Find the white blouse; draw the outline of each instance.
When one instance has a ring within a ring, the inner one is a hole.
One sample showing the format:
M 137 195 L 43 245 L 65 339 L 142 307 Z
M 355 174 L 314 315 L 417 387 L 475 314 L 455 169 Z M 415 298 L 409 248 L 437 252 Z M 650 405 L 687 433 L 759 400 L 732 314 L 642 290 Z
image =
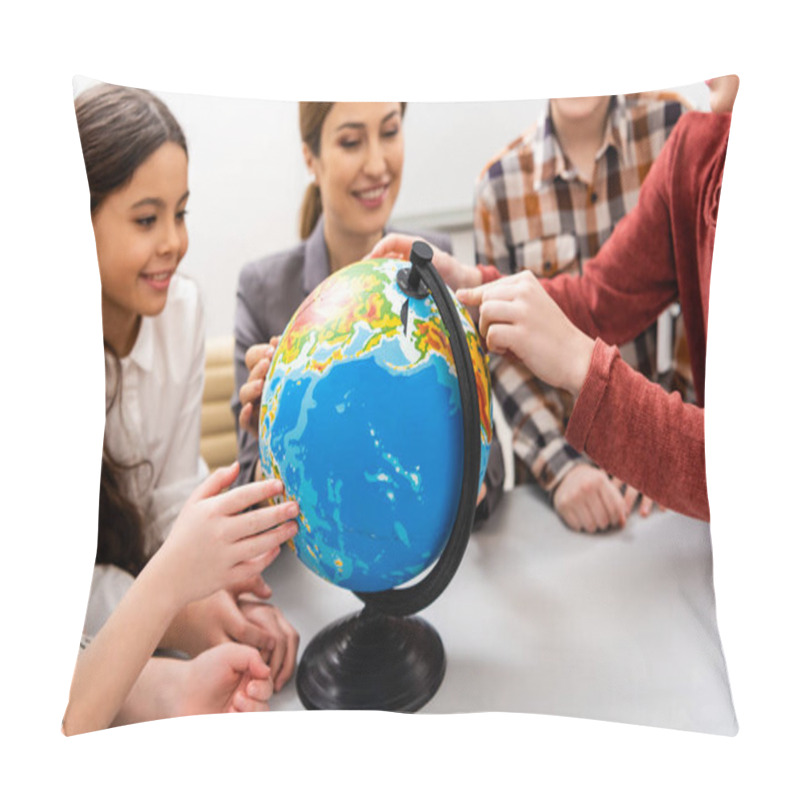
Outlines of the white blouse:
M 166 306 L 160 315 L 142 318 L 138 335 L 132 351 L 121 362 L 122 384 L 116 402 L 106 418 L 106 443 L 112 456 L 125 464 L 143 460 L 150 462 L 125 473 L 130 497 L 141 510 L 144 524 L 146 552 L 151 555 L 164 540 L 183 505 L 193 490 L 208 474 L 208 469 L 200 454 L 201 414 L 204 379 L 205 344 L 204 314 L 198 287 L 192 279 L 176 274 L 170 286 Z M 114 389 L 113 371 L 106 383 L 107 398 Z

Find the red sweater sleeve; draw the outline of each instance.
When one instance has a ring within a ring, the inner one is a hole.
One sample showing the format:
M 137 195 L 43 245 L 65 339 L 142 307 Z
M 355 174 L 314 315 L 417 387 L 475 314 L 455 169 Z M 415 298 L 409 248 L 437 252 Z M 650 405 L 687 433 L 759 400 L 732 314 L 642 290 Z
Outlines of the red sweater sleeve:
M 684 402 L 678 393 L 669 394 L 625 363 L 616 347 L 609 346 L 598 339 L 595 344 L 590 368 L 568 423 L 566 437 L 572 446 L 588 455 L 606 470 L 663 505 L 695 518 L 709 520 L 705 465 L 704 436 L 704 410 Z

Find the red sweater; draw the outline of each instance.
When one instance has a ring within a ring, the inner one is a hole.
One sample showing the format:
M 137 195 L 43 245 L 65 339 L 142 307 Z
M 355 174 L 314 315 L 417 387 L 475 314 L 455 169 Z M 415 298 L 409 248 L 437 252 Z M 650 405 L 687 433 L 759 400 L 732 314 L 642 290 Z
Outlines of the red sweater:
M 694 517 L 709 520 L 704 448 L 704 387 L 710 276 L 718 205 L 731 115 L 693 112 L 682 116 L 642 186 L 638 204 L 620 223 L 596 257 L 585 264 L 582 276 L 559 276 L 541 283 L 576 326 L 597 339 L 588 375 L 578 396 L 566 432 L 567 440 L 612 474 L 664 505 Z M 649 325 L 676 299 L 681 302 L 699 407 L 683 403 L 677 392 L 670 395 L 625 364 L 614 346 L 630 340 Z

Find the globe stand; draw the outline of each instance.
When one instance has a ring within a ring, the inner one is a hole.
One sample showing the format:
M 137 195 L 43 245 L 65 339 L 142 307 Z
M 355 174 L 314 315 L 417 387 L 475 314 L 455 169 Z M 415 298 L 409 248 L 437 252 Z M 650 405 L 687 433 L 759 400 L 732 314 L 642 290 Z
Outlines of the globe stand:
M 397 283 L 408 297 L 422 298 L 430 292 L 439 311 L 450 342 L 458 380 L 463 422 L 464 461 L 461 493 L 451 532 L 439 559 L 427 575 L 415 585 L 376 592 L 354 592 L 366 605 L 362 611 L 334 622 L 316 635 L 305 649 L 297 671 L 296 685 L 299 698 L 307 709 L 350 709 L 413 712 L 425 705 L 435 694 L 445 676 L 445 656 L 442 641 L 434 628 L 415 614 L 435 600 L 451 581 L 462 559 L 471 531 L 480 480 L 480 422 L 476 384 L 470 353 L 459 315 L 444 283 L 432 265 L 433 251 L 425 242 L 414 242 L 410 254 L 411 268 L 398 271 Z M 401 317 L 405 323 L 407 310 L 404 306 Z
M 419 617 L 391 617 L 367 606 L 359 612 L 336 621 L 319 632 L 308 645 L 298 668 L 296 682 L 298 695 L 305 708 L 314 710 L 323 709 L 377 710 L 412 713 L 425 705 L 435 694 L 444 678 L 445 668 L 445 654 L 441 638 L 431 625 Z

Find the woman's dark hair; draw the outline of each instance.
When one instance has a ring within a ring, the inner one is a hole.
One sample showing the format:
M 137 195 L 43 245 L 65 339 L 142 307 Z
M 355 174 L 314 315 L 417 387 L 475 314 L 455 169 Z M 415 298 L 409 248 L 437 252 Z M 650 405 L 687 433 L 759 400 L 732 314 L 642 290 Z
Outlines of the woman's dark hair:
M 75 99 L 75 110 L 90 192 L 90 210 L 93 215 L 109 194 L 123 187 L 131 180 L 136 169 L 163 144 L 174 141 L 189 155 L 182 128 L 163 102 L 147 91 L 120 86 L 101 84 L 83 92 Z M 97 564 L 113 564 L 136 576 L 147 561 L 141 512 L 125 492 L 125 474 L 144 465 L 153 467 L 145 460 L 134 463 L 123 463 L 112 456 L 104 439 L 99 498 Z M 107 384 L 113 381 L 113 389 L 108 395 L 106 418 L 121 394 L 121 365 L 119 357 L 108 343 L 104 341 Z
M 327 116 L 334 104 L 333 102 L 299 102 L 299 123 L 301 138 L 315 157 L 319 157 L 322 127 Z M 319 187 L 314 183 L 308 184 L 302 203 L 300 213 L 300 237 L 304 240 L 311 234 L 322 212 L 322 205 Z M 404 116 L 407 103 L 401 102 L 401 117 Z
M 140 165 L 163 144 L 169 142 L 176 143 L 188 154 L 185 137 L 179 124 L 163 102 L 146 90 L 114 85 L 102 84 L 82 92 L 75 100 L 75 110 L 90 192 L 90 208 L 93 213 L 110 193 L 126 184 Z

